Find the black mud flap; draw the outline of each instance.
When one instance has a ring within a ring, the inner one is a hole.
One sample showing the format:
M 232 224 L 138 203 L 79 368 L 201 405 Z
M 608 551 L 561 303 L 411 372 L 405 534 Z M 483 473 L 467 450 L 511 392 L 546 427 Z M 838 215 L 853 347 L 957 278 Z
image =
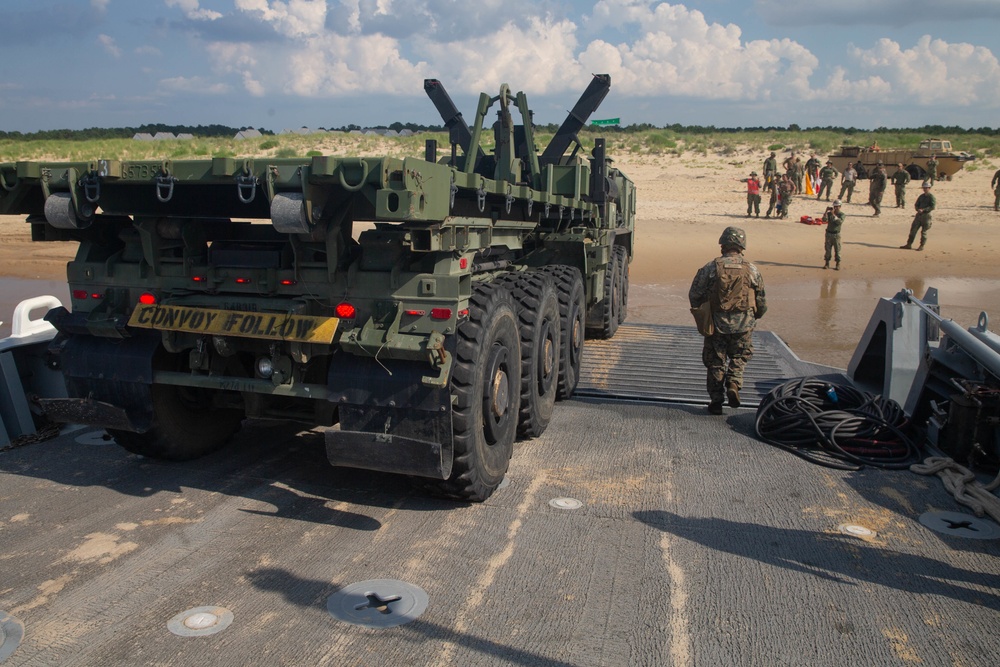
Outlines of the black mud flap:
M 68 399 L 41 399 L 40 404 L 46 416 L 54 421 L 83 424 L 142 433 L 151 429 L 154 417 L 152 406 L 151 387 L 153 372 L 153 358 L 162 338 L 157 334 L 121 339 L 112 339 L 83 335 L 74 335 L 54 340 L 50 348 L 65 376 Z
M 366 469 L 446 480 L 451 475 L 453 456 L 451 396 L 447 387 L 432 387 L 424 385 L 420 379 L 428 373 L 427 363 L 404 361 L 380 361 L 340 352 L 331 363 L 328 383 L 332 401 L 338 405 L 339 428 L 330 428 L 325 433 L 327 455 L 332 465 Z
M 140 415 L 130 416 L 126 410 L 116 405 L 91 399 L 64 398 L 62 399 L 39 399 L 38 402 L 45 416 L 52 421 L 62 423 L 82 424 L 118 430 L 145 432 L 151 427 L 152 417 L 151 409 Z

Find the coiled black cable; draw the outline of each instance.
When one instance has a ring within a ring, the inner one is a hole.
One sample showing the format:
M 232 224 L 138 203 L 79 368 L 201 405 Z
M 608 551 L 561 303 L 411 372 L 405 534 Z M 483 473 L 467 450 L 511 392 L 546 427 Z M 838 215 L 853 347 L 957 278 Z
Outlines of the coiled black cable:
M 915 444 L 904 432 L 909 423 L 900 405 L 893 400 L 870 394 L 848 385 L 807 377 L 787 382 L 772 389 L 758 407 L 755 428 L 760 439 L 819 465 L 844 470 L 858 470 L 867 465 L 892 469 L 902 469 L 917 461 L 919 453 Z

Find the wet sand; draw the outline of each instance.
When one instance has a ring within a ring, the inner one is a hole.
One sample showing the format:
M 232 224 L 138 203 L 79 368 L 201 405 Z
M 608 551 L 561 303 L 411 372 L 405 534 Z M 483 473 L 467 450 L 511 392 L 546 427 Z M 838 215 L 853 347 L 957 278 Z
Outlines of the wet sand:
M 822 270 L 825 227 L 798 223 L 800 215 L 820 216 L 828 203 L 801 196 L 793 202 L 788 220 L 746 218 L 745 186 L 737 181 L 760 167 L 766 154 L 758 150 L 734 156 L 627 156 L 615 162 L 639 187 L 635 255 L 632 263 L 628 321 L 667 324 L 691 324 L 686 295 L 695 271 L 718 254 L 718 237 L 727 225 L 743 226 L 748 235 L 748 255 L 764 274 L 769 310 L 758 326 L 777 333 L 800 358 L 845 369 L 880 297 L 891 297 L 905 287 L 921 298 L 930 287 L 939 289 L 942 314 L 966 327 L 975 325 L 982 310 L 1000 317 L 1000 267 L 995 260 L 995 245 L 1000 236 L 1000 214 L 992 210 L 993 196 L 989 186 L 995 167 L 961 172 L 951 181 L 934 186 L 937 206 L 926 252 L 900 250 L 913 218 L 912 205 L 920 191 L 918 182 L 909 184 L 906 209 L 896 209 L 891 187 L 884 198 L 881 217 L 874 218 L 867 204 L 867 181 L 858 186 L 852 204 L 846 204 L 841 271 Z M 0 216 L 0 318 L 8 328 L 11 311 L 23 294 L 52 293 L 65 301 L 69 291 L 57 292 L 76 244 L 31 242 L 29 228 L 19 216 Z

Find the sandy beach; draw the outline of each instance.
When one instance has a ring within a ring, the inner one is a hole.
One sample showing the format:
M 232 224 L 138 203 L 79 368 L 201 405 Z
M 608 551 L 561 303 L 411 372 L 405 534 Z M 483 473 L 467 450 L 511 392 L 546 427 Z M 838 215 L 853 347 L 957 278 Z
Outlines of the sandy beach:
M 907 186 L 907 209 L 896 208 L 891 184 L 884 197 L 881 217 L 872 217 L 866 180 L 859 184 L 851 204 L 846 204 L 841 271 L 823 270 L 824 227 L 799 223 L 800 215 L 820 216 L 828 204 L 803 195 L 793 201 L 788 220 L 765 219 L 766 195 L 760 218 L 746 219 L 745 184 L 738 182 L 753 170 L 760 172 L 766 152 L 748 151 L 735 155 L 625 155 L 614 163 L 634 180 L 639 190 L 635 256 L 631 266 L 629 322 L 691 324 L 686 294 L 696 270 L 719 253 L 718 236 L 727 225 L 743 226 L 748 236 L 747 256 L 757 264 L 765 278 L 769 310 L 758 326 L 777 333 L 800 358 L 845 369 L 878 300 L 908 288 L 921 297 L 929 287 L 939 289 L 942 314 L 967 327 L 976 323 L 982 310 L 1000 319 L 1000 269 L 993 246 L 1000 235 L 1000 213 L 994 212 L 990 183 L 995 167 L 961 171 L 951 180 L 934 185 L 937 207 L 925 252 L 901 250 L 914 214 L 912 206 L 920 191 L 918 181 Z M 57 282 L 65 278 L 65 264 L 74 255 L 76 244 L 31 242 L 29 227 L 20 216 L 0 216 L 0 276 Z

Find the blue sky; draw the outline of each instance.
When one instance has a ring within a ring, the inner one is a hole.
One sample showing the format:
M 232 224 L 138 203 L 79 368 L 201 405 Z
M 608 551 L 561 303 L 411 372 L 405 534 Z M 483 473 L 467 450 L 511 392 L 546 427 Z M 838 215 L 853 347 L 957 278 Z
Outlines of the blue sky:
M 4 0 L 0 28 L 0 130 L 29 132 L 43 129 L 136 126 L 144 123 L 201 124 L 282 128 L 441 122 L 422 89 L 423 78 L 440 78 L 469 121 L 481 90 L 495 96 L 502 82 L 527 94 L 537 122 L 560 122 L 594 73 L 611 73 L 612 89 L 596 117 L 621 117 L 622 123 L 809 126 L 902 127 L 938 124 L 968 127 L 1000 127 L 1000 0 L 708 0 L 675 3 L 646 0 L 170 0 Z

